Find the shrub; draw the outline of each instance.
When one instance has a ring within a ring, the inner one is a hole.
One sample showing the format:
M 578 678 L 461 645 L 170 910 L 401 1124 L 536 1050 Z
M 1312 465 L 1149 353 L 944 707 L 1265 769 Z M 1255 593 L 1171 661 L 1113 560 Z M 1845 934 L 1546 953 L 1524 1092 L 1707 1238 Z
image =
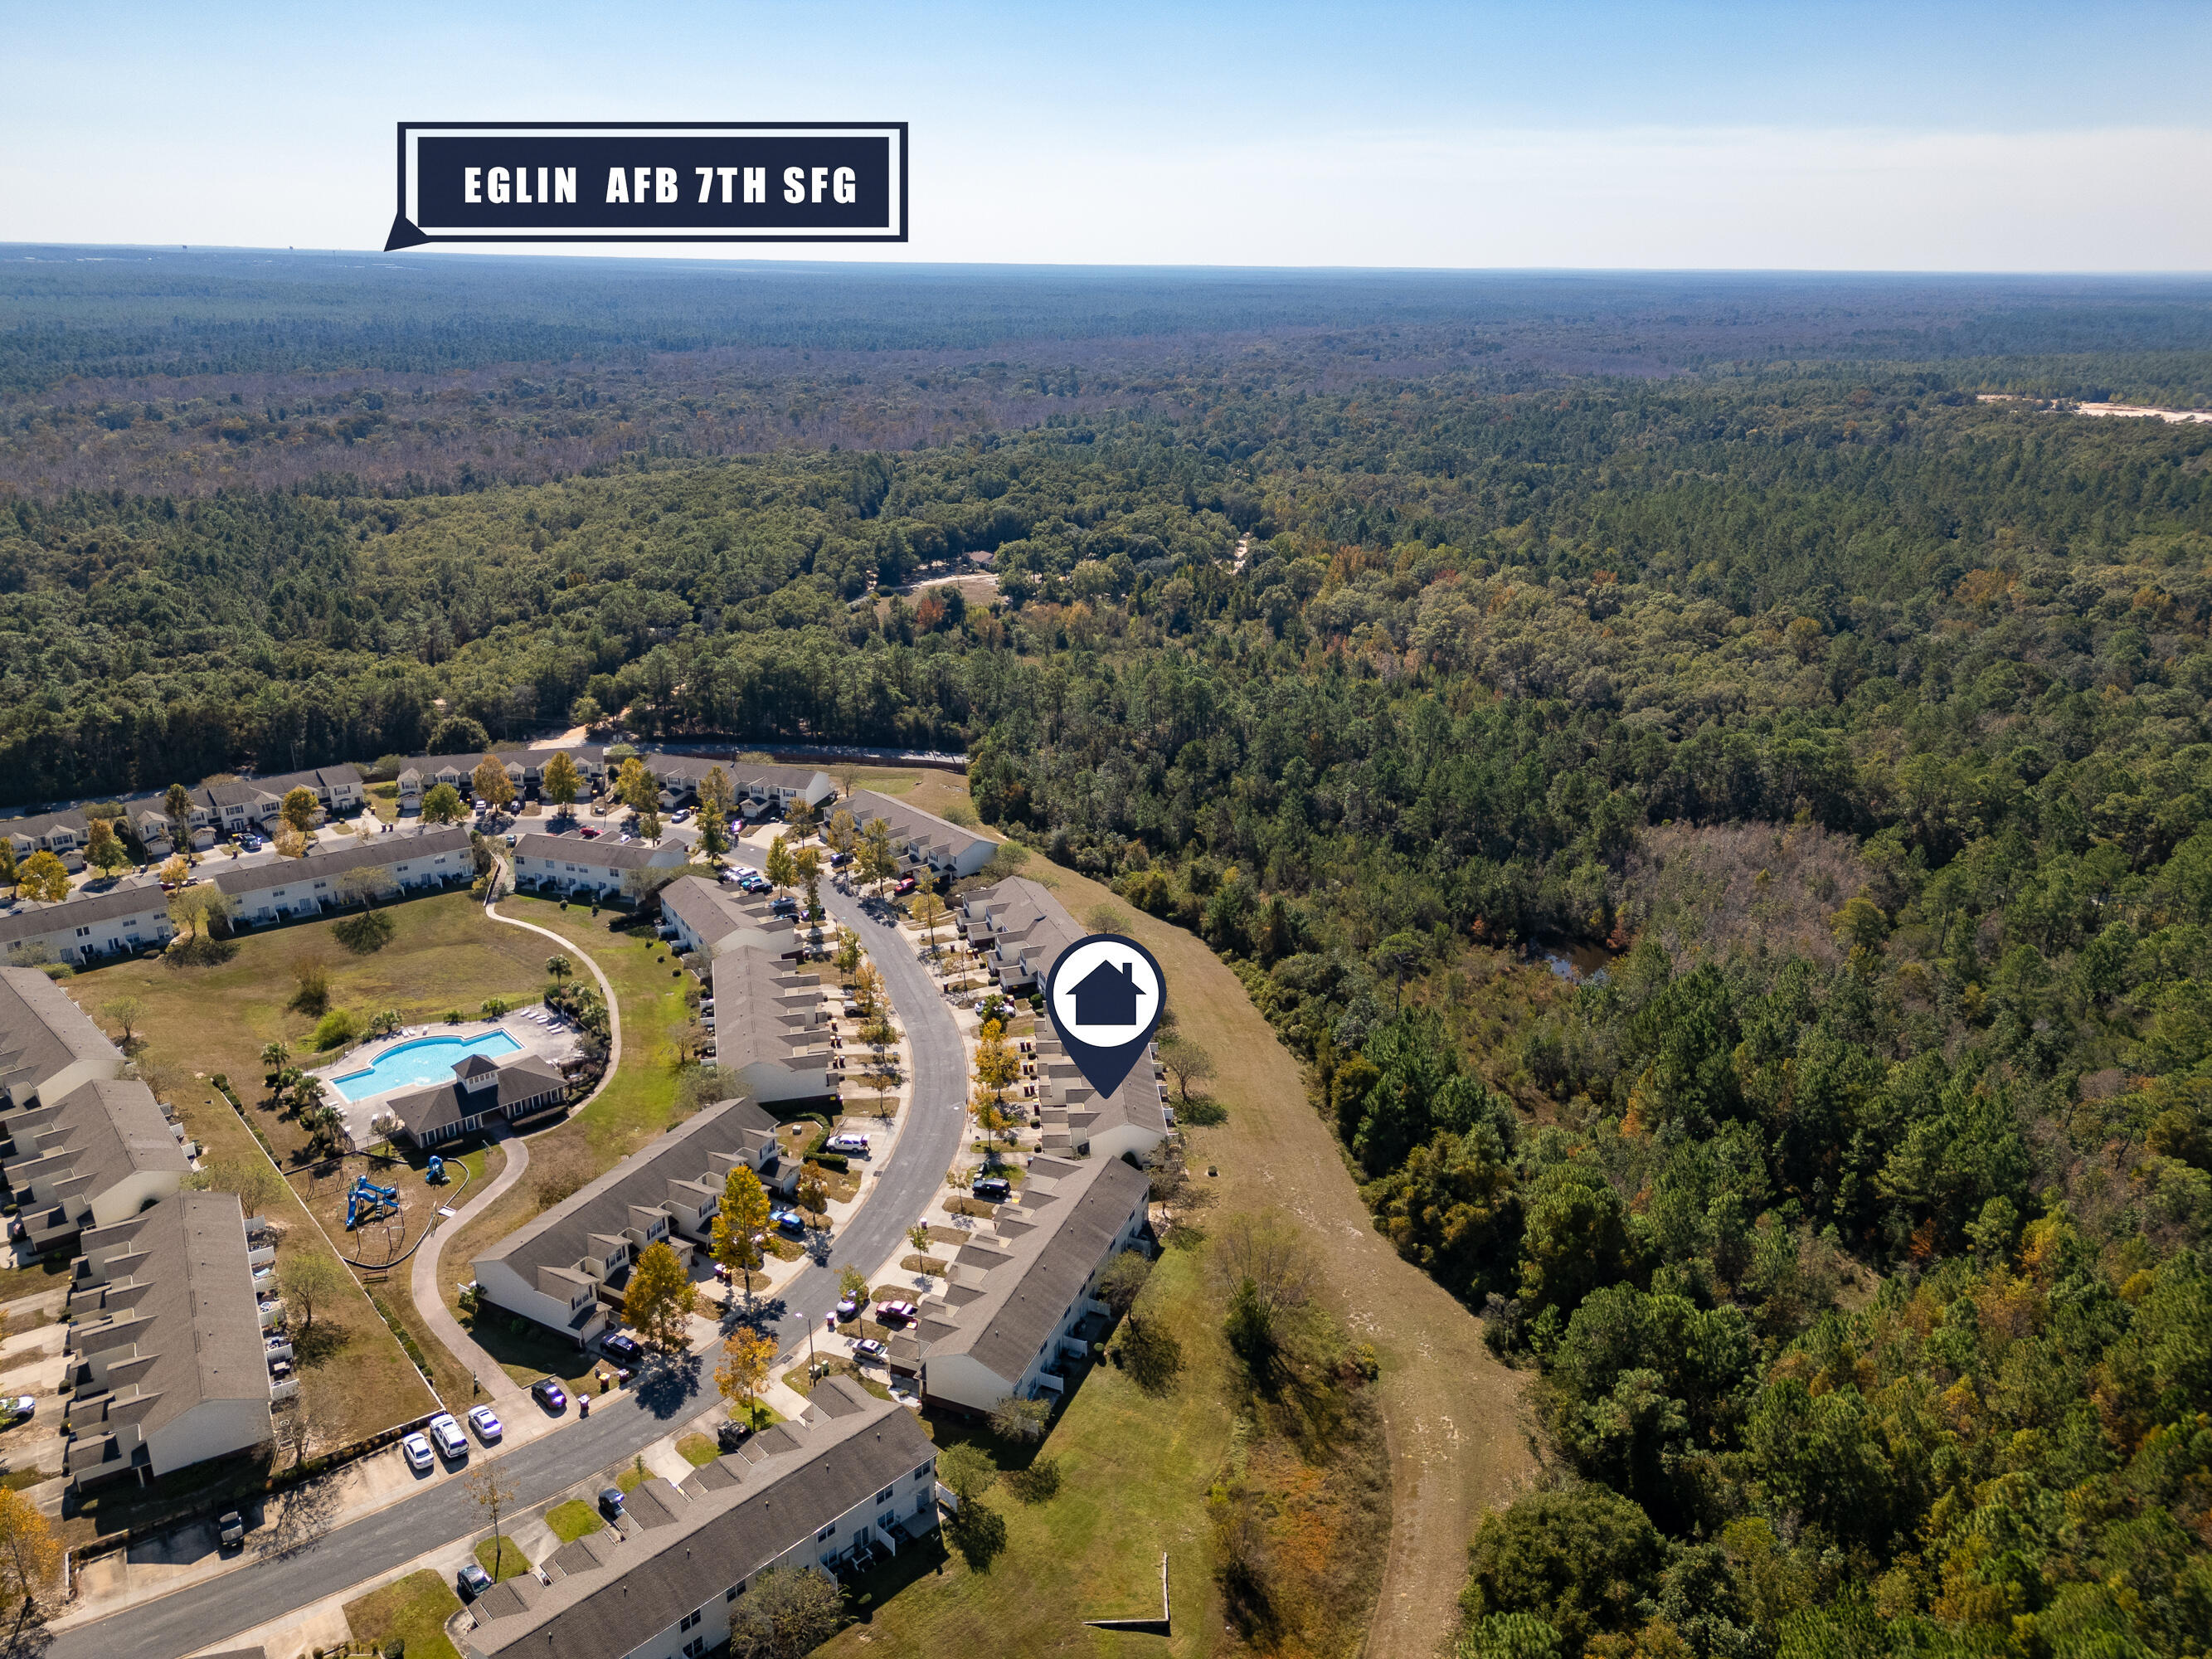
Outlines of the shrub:
M 313 1046 L 319 1053 L 338 1048 L 355 1040 L 361 1033 L 362 1027 L 360 1017 L 350 1010 L 333 1009 L 323 1015 L 314 1029 L 312 1040 Z
M 457 1024 L 464 1023 L 465 1017 L 461 1010 L 455 1008 L 447 1010 L 443 1017 L 445 1023 L 451 1024 Z

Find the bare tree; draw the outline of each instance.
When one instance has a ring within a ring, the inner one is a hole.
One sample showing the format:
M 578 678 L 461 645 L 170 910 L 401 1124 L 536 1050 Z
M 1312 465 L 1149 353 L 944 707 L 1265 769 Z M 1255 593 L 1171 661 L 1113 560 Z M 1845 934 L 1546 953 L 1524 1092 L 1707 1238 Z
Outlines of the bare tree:
M 520 1490 L 506 1472 L 503 1462 L 488 1457 L 471 1470 L 465 1483 L 470 1498 L 486 1516 L 491 1528 L 495 1547 L 493 1576 L 496 1578 L 502 1576 L 499 1570 L 504 1551 L 500 1528 L 502 1513 L 513 1507 Z

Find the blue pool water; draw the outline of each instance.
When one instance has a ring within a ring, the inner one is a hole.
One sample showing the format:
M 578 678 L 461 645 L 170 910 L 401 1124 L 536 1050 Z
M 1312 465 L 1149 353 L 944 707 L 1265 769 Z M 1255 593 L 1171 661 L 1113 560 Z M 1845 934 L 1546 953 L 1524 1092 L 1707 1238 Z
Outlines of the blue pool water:
M 383 1054 L 369 1067 L 333 1079 L 338 1091 L 349 1103 L 396 1089 L 451 1081 L 453 1066 L 470 1053 L 496 1056 L 517 1052 L 522 1045 L 504 1031 L 493 1031 L 469 1039 L 441 1036 L 419 1039 L 399 1044 Z

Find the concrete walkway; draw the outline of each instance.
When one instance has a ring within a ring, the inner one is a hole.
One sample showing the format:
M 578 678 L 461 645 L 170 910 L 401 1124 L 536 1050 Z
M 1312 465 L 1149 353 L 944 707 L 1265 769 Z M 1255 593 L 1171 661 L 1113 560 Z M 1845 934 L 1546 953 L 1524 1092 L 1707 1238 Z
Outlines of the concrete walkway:
M 411 1266 L 410 1289 L 416 1309 L 433 1334 L 460 1364 L 469 1368 L 493 1401 L 512 1404 L 526 1399 L 526 1389 L 508 1377 L 503 1368 L 469 1335 L 442 1300 L 440 1275 L 443 1243 L 459 1231 L 468 1214 L 480 1213 L 514 1186 L 527 1170 L 530 1160 L 527 1141 L 509 1133 L 500 1139 L 507 1158 L 501 1174 L 447 1225 L 441 1225 L 419 1246 Z M 585 1110 L 615 1079 L 621 1056 L 621 1030 L 618 1002 L 611 982 L 590 956 L 570 941 L 548 929 L 497 914 L 495 897 L 487 897 L 483 911 L 489 920 L 541 935 L 590 971 L 600 988 L 608 1010 L 610 1041 L 606 1064 L 599 1086 L 570 1115 Z M 495 894 L 509 871 L 505 860 L 497 860 L 490 891 Z
M 490 1400 L 504 1405 L 526 1400 L 526 1389 L 512 1380 L 496 1360 L 477 1344 L 443 1302 L 439 1277 L 443 1243 L 458 1232 L 467 1214 L 483 1210 L 513 1187 L 528 1169 L 530 1160 L 527 1142 L 511 1133 L 503 1133 L 499 1139 L 506 1160 L 500 1174 L 465 1210 L 451 1218 L 451 1225 L 441 1224 L 417 1248 L 410 1269 L 410 1291 L 417 1310 L 434 1337 L 461 1364 L 469 1368 Z

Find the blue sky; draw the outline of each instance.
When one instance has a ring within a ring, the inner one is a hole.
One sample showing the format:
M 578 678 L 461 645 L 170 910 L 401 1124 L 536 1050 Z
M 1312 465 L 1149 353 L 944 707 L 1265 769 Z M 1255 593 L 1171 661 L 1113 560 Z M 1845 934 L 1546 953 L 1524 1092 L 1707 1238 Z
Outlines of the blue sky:
M 913 123 L 915 240 L 898 258 L 1084 263 L 2163 270 L 2212 269 L 2212 107 L 2202 83 L 2212 52 L 2212 4 L 2185 3 L 1289 5 L 680 5 L 31 6 L 18 0 L 7 18 L 9 97 L 0 104 L 0 240 L 368 246 L 389 222 L 392 123 L 398 119 L 902 118 Z

